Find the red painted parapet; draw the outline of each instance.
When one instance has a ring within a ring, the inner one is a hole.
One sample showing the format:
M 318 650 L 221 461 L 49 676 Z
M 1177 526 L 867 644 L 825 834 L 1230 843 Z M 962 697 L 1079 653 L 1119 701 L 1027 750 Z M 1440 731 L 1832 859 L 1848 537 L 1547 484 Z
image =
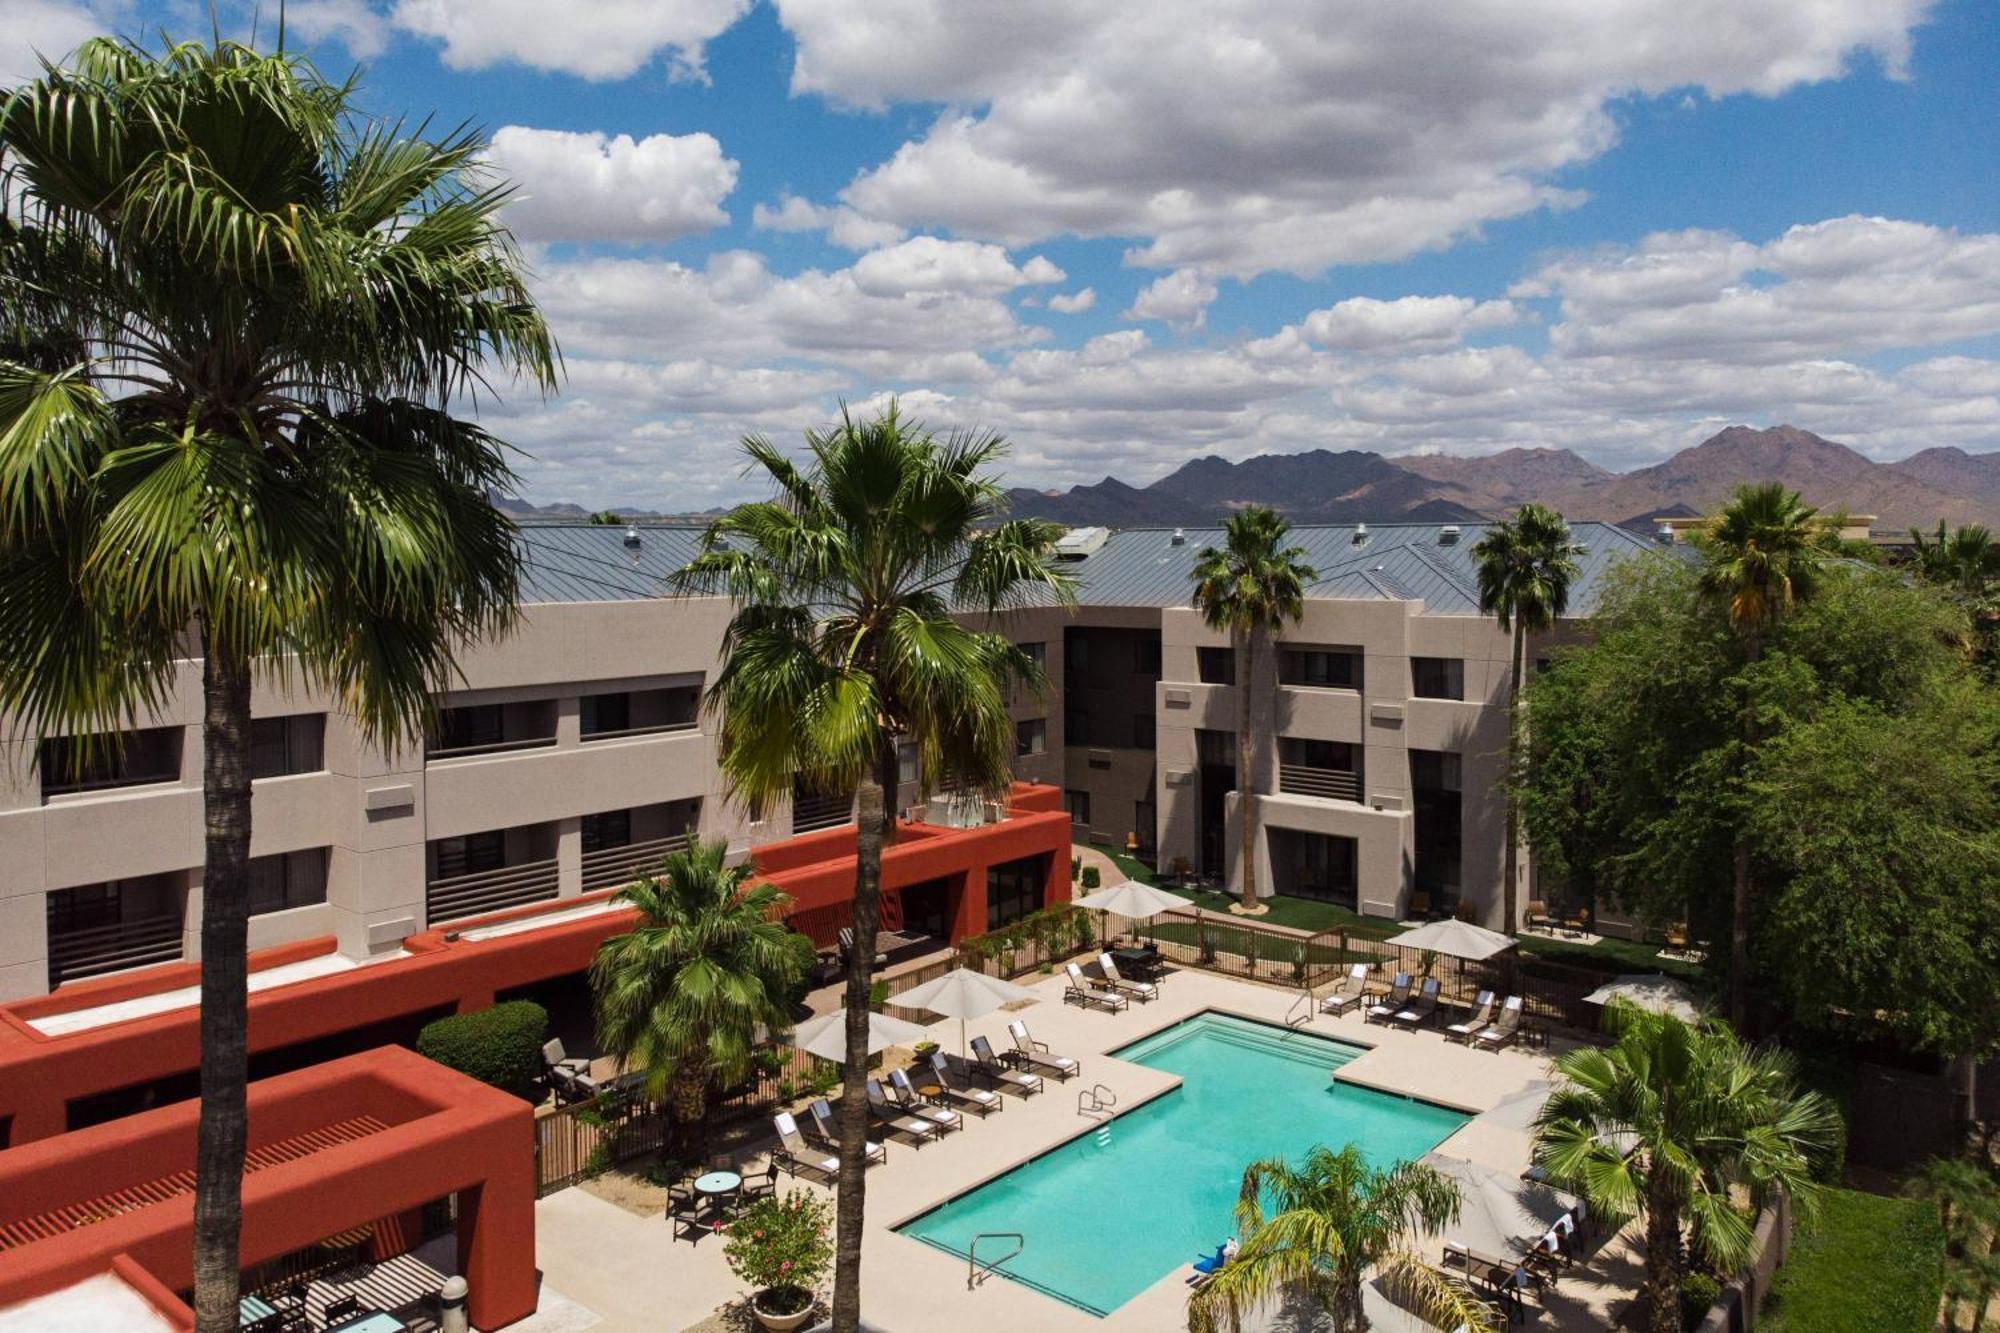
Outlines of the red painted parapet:
M 471 1320 L 481 1329 L 501 1328 L 535 1310 L 533 1112 L 527 1103 L 396 1047 L 386 1047 L 255 1083 L 250 1088 L 241 1259 L 246 1268 L 447 1195 L 458 1194 L 460 1267 L 471 1289 Z M 54 1291 L 109 1269 L 121 1258 L 151 1277 L 168 1296 L 192 1285 L 193 1148 L 198 1106 L 192 1100 L 0 1153 L 0 1307 Z

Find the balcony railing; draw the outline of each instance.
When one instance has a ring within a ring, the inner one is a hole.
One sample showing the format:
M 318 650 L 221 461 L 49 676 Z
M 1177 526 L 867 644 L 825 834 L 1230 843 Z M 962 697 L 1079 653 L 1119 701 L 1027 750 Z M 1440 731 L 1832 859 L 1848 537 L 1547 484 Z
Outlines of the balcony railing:
M 793 804 L 793 833 L 802 833 L 835 827 L 851 822 L 853 818 L 853 796 L 846 794 L 824 796 L 796 797 Z
M 612 730 L 593 731 L 580 734 L 580 741 L 585 744 L 607 740 L 640 737 L 658 734 L 693 731 L 697 726 L 697 721 L 689 720 Z
M 49 943 L 49 980 L 52 987 L 77 979 L 110 972 L 180 960 L 182 953 L 182 923 L 176 916 L 161 916 L 98 926 L 51 932 Z
M 497 869 L 435 879 L 427 884 L 427 920 L 434 926 L 445 921 L 487 913 L 557 897 L 559 890 L 558 862 L 554 857 L 502 867 Z
M 1280 793 L 1356 802 L 1361 800 L 1359 775 L 1354 772 L 1297 765 L 1281 765 L 1279 771 Z
M 426 762 L 443 759 L 455 759 L 554 746 L 558 739 L 551 734 L 481 744 L 443 748 L 427 748 L 425 755 Z
M 668 855 L 687 849 L 689 836 L 682 834 L 585 852 L 582 857 L 581 888 L 586 892 L 623 885 L 653 872 Z

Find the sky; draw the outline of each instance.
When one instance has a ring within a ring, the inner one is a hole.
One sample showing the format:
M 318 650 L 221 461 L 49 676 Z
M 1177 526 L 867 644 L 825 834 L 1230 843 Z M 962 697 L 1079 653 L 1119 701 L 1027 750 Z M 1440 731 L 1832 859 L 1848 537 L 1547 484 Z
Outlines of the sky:
M 997 429 L 1012 442 L 1008 481 L 1038 487 L 1157 478 L 1193 457 L 1327 449 L 1483 454 L 1514 447 L 1565 447 L 1614 470 L 1652 464 L 1731 423 L 1799 425 L 1887 460 L 1935 445 L 2000 449 L 2000 10 L 1985 0 L 811 0 L 292 0 L 286 42 L 333 75 L 361 66 L 360 106 L 379 118 L 484 128 L 490 169 L 516 186 L 507 214 L 565 357 L 565 383 L 552 398 L 516 388 L 477 412 L 517 448 L 525 498 L 691 512 L 746 497 L 737 442 L 751 432 L 789 444 L 848 405 L 871 411 L 892 395 L 928 427 Z M 207 36 L 209 7 L 180 0 L 0 0 L 0 85 L 93 34 Z M 216 0 L 225 32 L 274 41 L 277 5 Z

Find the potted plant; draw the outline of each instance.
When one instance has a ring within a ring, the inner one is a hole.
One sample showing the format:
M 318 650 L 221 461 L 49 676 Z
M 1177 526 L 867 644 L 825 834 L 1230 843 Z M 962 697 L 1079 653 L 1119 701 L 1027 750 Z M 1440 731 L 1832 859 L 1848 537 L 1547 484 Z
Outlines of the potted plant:
M 741 1211 L 729 1225 L 724 1254 L 733 1274 L 753 1287 L 749 1304 L 760 1326 L 775 1333 L 788 1333 L 805 1325 L 813 1313 L 819 1285 L 831 1262 L 830 1211 L 826 1202 L 797 1189 L 781 1197 L 764 1198 Z
M 927 1064 L 931 1056 L 939 1050 L 939 1045 L 936 1041 L 928 1040 L 923 1040 L 914 1044 L 912 1050 L 915 1061 L 920 1065 Z

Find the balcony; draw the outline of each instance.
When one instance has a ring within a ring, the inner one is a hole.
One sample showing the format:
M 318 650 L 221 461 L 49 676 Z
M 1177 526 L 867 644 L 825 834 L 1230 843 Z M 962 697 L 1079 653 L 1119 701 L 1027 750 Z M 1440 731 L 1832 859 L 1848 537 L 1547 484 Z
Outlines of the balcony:
M 551 857 L 493 869 L 433 879 L 427 883 L 427 921 L 432 925 L 456 919 L 475 916 L 558 897 L 559 887 L 558 858 Z
M 653 873 L 667 857 L 688 847 L 689 835 L 681 834 L 588 851 L 582 854 L 581 887 L 584 892 L 618 887 Z
M 813 795 L 795 794 L 793 805 L 793 832 L 797 834 L 836 827 L 852 822 L 854 799 L 851 794 Z
M 517 703 L 460 706 L 441 709 L 435 729 L 426 739 L 425 761 L 452 760 L 554 746 L 557 742 L 555 700 L 537 700 Z
M 1282 794 L 1296 795 L 1354 802 L 1361 801 L 1360 776 L 1350 771 L 1284 763 L 1279 769 L 1279 789 Z
M 701 692 L 698 685 L 586 695 L 579 699 L 579 739 L 583 744 L 693 730 L 697 727 Z
M 51 738 L 41 742 L 39 757 L 43 798 L 101 792 L 123 788 L 178 783 L 181 773 L 181 747 L 184 730 L 178 727 L 161 727 L 136 730 L 96 742 L 74 737 Z

